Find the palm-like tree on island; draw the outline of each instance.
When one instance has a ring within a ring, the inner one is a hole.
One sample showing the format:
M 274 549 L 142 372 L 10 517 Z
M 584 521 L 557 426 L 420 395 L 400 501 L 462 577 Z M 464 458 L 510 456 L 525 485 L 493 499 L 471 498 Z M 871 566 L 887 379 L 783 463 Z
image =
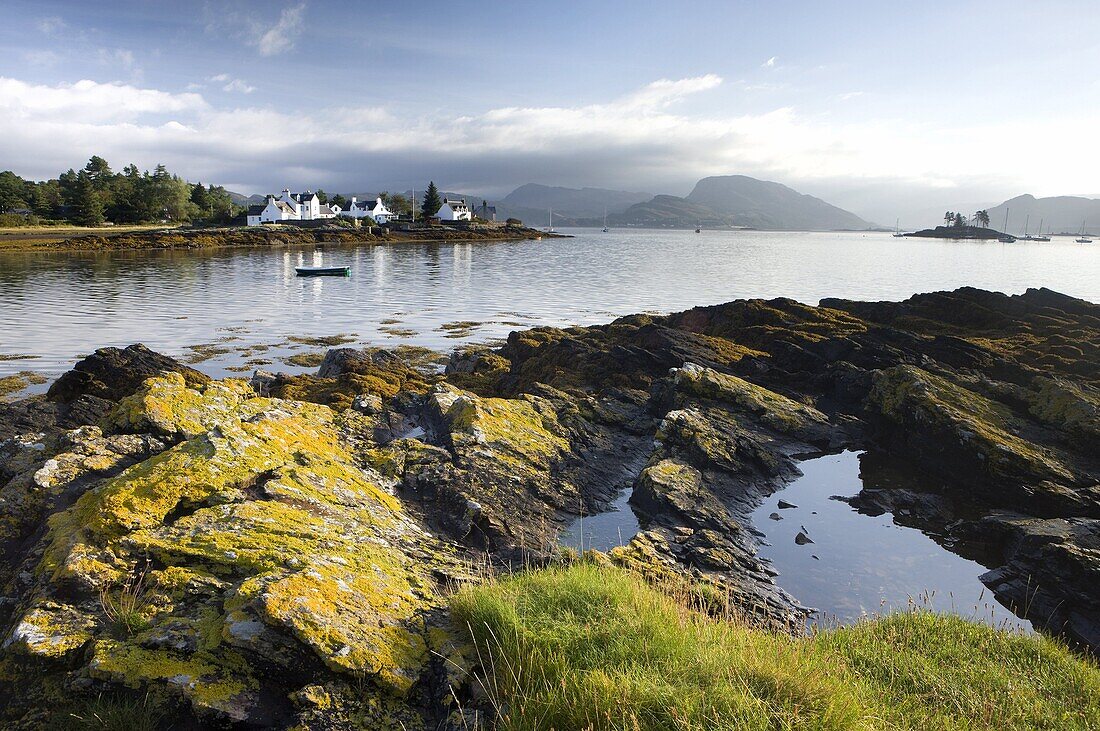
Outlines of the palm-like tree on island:
M 951 211 L 947 211 L 944 215 L 944 221 L 945 225 L 950 225 L 954 222 L 956 214 Z
M 983 227 L 988 227 L 990 223 L 990 218 L 987 210 L 980 210 L 975 213 L 975 220 L 977 224 Z

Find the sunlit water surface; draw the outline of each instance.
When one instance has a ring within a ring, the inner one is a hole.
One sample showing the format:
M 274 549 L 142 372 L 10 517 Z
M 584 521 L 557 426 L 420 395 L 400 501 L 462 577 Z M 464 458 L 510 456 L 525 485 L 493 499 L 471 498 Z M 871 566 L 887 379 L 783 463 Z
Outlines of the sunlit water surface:
M 346 334 L 356 343 L 389 346 L 404 343 L 446 350 L 464 342 L 489 340 L 532 325 L 592 324 L 634 312 L 666 312 L 747 297 L 790 297 L 810 304 L 828 296 L 862 299 L 898 299 L 920 292 L 970 285 L 1012 293 L 1040 285 L 1095 301 L 1100 300 L 1100 246 L 1075 245 L 1071 239 L 1013 244 L 896 239 L 888 234 L 622 230 L 618 231 L 574 230 L 575 237 L 532 242 L 339 246 L 330 248 L 32 254 L 0 253 L 0 376 L 28 369 L 52 377 L 97 347 L 141 342 L 161 352 L 188 357 L 192 345 L 211 344 L 226 351 L 197 365 L 216 376 L 257 356 L 249 347 L 283 342 L 287 336 Z M 350 278 L 296 278 L 292 267 L 301 263 L 351 266 Z M 307 346 L 288 345 L 266 352 L 278 368 L 294 371 L 277 359 Z M 442 327 L 455 322 L 477 323 L 464 329 Z

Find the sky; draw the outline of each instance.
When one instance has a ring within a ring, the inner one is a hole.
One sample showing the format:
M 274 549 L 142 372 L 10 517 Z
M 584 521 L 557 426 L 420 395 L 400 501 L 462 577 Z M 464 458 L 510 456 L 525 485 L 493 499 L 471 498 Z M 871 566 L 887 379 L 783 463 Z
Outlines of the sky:
M 442 189 L 495 197 L 527 182 L 686 195 L 704 175 L 743 174 L 781 182 L 882 223 L 932 224 L 948 209 L 970 211 L 1018 195 L 1100 195 L 1100 4 L 1095 0 L 991 1 L 733 0 L 722 2 L 434 2 L 396 3 L 301 0 L 89 3 L 4 0 L 0 34 L 0 167 L 37 180 L 54 176 L 98 153 L 118 169 L 131 162 L 144 169 L 164 162 L 174 173 L 248 194 L 306 188 L 348 193 L 419 187 L 432 178 Z

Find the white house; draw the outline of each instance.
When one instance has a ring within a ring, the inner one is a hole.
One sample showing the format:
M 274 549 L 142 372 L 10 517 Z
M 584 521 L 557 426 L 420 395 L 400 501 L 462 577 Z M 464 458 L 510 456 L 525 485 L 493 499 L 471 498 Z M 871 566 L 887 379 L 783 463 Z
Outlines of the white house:
M 445 221 L 468 221 L 472 219 L 472 212 L 464 199 L 458 200 L 445 199 L 436 216 Z
M 388 209 L 380 197 L 370 200 L 359 200 L 355 197 L 351 197 L 347 211 L 343 211 L 339 215 L 358 219 L 369 218 L 379 224 L 384 224 L 394 217 L 394 213 Z
M 330 206 L 321 204 L 317 194 L 310 191 L 302 193 L 291 193 L 289 189 L 284 189 L 278 198 L 269 194 L 265 204 L 250 207 L 247 216 L 247 225 L 253 226 L 282 221 L 302 221 L 334 218 L 339 212 L 339 207 L 334 211 Z

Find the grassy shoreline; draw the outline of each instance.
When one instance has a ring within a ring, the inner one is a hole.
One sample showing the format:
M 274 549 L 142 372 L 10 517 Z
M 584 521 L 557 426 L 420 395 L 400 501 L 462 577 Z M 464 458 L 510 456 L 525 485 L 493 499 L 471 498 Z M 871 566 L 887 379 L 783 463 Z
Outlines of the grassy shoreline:
M 501 729 L 517 731 L 536 728 L 629 730 L 668 729 L 1092 729 L 1100 725 L 1100 669 L 1092 659 L 1076 655 L 1056 640 L 982 626 L 954 616 L 918 610 L 897 613 L 801 638 L 757 629 L 735 618 L 717 619 L 694 610 L 684 598 L 660 592 L 629 571 L 584 561 L 567 567 L 536 570 L 458 592 L 450 602 L 459 624 L 469 629 L 482 670 L 478 674 Z
M 238 227 L 203 229 L 168 228 L 158 226 L 96 229 L 81 229 L 67 228 L 52 230 L 48 227 L 0 230 L 0 252 L 65 252 L 143 250 L 179 250 L 236 247 L 272 247 L 325 244 L 446 243 L 469 241 L 500 241 L 535 240 L 553 235 L 522 226 L 511 226 L 462 229 L 439 226 L 408 231 L 392 231 L 381 234 L 372 234 L 367 231 L 334 227 L 310 229 L 286 227 Z

